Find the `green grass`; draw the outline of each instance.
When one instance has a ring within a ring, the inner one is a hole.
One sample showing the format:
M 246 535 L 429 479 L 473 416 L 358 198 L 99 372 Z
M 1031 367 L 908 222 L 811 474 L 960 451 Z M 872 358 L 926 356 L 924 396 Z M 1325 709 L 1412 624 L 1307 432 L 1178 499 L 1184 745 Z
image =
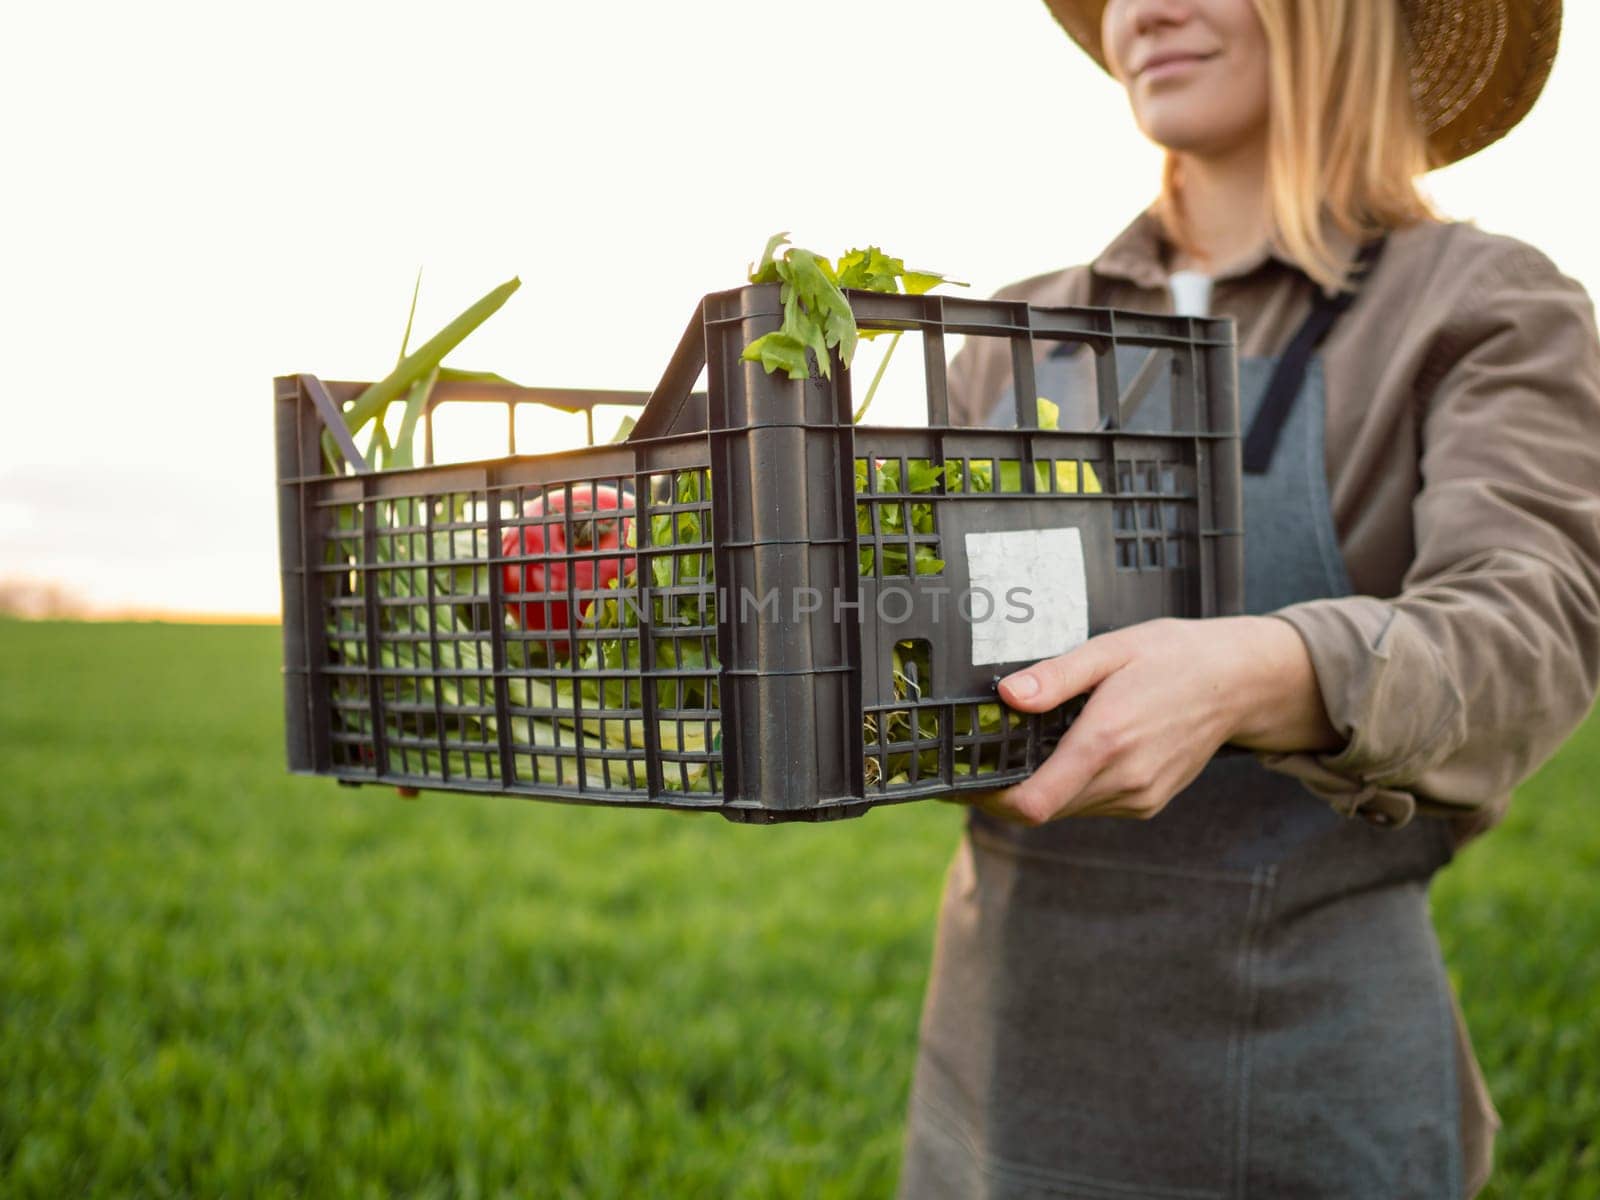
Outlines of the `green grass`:
M 818 827 L 751 828 L 668 813 L 621 813 L 436 793 L 408 802 L 383 789 L 345 789 L 283 772 L 277 629 L 0 623 L 0 1195 L 281 1196 L 883 1196 L 892 1191 L 939 884 L 960 826 L 958 809 L 923 803 Z M 1592 1019 L 1600 983 L 1600 823 L 1589 817 L 1600 763 L 1600 722 L 1594 722 L 1522 793 L 1507 826 L 1463 855 L 1435 890 L 1441 930 L 1483 1062 L 1506 1120 L 1494 1196 L 1591 1196 L 1600 1170 L 1600 1035 Z
M 1497 1141 L 1497 1175 L 1484 1197 L 1558 1197 L 1562 1200 L 1593 1200 L 1600 1195 L 1600 711 L 1596 711 L 1550 763 L 1517 793 L 1505 823 L 1465 849 L 1435 883 L 1432 900 L 1446 960 L 1456 983 L 1474 1043 L 1505 1126 Z

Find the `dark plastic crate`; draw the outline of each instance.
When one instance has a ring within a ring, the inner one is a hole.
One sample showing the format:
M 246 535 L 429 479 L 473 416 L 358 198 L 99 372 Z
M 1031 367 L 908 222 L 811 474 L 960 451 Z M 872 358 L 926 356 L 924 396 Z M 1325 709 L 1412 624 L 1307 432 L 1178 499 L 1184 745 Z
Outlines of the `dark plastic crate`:
M 999 705 L 993 681 L 1043 653 L 990 662 L 1017 638 L 958 602 L 979 575 L 986 587 L 1031 554 L 1045 574 L 1061 568 L 1055 549 L 1081 547 L 1089 635 L 1161 616 L 1211 617 L 1242 611 L 1242 527 L 1234 336 L 1232 321 L 946 297 L 849 293 L 860 328 L 913 331 L 922 339 L 929 427 L 852 426 L 852 381 L 835 356 L 830 376 L 795 382 L 739 358 L 744 346 L 782 321 L 777 285 L 707 295 L 652 394 L 440 384 L 429 403 L 426 467 L 373 473 L 358 461 L 332 476 L 321 466 L 324 425 L 363 387 L 289 375 L 276 381 L 288 757 L 291 770 L 356 782 L 521 795 L 577 802 L 719 811 L 735 821 L 817 820 L 857 814 L 876 804 L 1012 783 L 1035 770 L 1082 702 L 1033 716 Z M 1010 340 L 1015 414 L 1010 429 L 949 424 L 945 339 L 958 334 Z M 598 404 L 644 403 L 628 441 L 553 454 L 516 456 L 514 410 L 527 402 L 588 411 Z M 510 458 L 433 466 L 432 406 L 459 401 L 505 404 Z M 1082 377 L 1075 428 L 1037 429 L 1035 344 L 1069 357 Z M 529 502 L 544 504 L 547 546 L 558 528 L 567 548 L 547 561 L 502 549 L 508 531 L 530 523 Z M 638 587 L 582 589 L 579 563 L 635 557 Z M 565 588 L 544 596 L 507 592 L 506 566 L 565 571 Z M 579 618 L 610 598 L 622 619 L 601 630 Z M 584 515 L 582 501 L 615 490 L 621 511 Z M 619 551 L 605 541 L 633 520 L 637 547 Z M 919 545 L 944 563 L 936 575 L 914 573 Z

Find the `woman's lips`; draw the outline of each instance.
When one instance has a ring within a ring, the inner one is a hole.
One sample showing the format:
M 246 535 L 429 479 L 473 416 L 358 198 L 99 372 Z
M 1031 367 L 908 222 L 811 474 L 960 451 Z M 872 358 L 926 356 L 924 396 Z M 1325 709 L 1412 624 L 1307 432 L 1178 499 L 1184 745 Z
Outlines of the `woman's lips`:
M 1140 72 L 1139 78 L 1152 81 L 1182 74 L 1192 69 L 1202 62 L 1209 60 L 1213 55 L 1184 55 L 1176 57 L 1166 58 L 1153 63 Z

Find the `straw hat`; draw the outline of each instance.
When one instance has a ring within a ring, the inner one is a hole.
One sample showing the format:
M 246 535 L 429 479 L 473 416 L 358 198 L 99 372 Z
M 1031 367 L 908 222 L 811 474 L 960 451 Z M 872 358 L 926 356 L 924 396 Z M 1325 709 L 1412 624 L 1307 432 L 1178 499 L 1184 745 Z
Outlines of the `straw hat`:
M 1529 112 L 1548 76 L 1557 50 L 1563 0 L 1401 0 L 1413 49 L 1412 90 L 1417 110 L 1441 166 L 1462 159 L 1501 138 Z M 1104 68 L 1106 64 L 1101 41 L 1101 19 L 1108 0 L 1045 0 L 1063 28 Z

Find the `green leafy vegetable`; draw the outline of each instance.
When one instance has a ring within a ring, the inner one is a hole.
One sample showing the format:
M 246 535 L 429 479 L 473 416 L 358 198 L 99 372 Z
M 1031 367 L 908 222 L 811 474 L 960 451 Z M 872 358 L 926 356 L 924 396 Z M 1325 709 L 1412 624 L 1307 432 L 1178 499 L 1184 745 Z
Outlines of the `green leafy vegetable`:
M 786 231 L 770 238 L 759 264 L 749 269 L 748 278 L 755 284 L 780 283 L 784 315 L 780 329 L 757 338 L 741 354 L 746 361 L 760 362 L 769 374 L 782 369 L 792 379 L 808 378 L 812 369 L 807 354 L 814 356 L 817 371 L 825 378 L 831 374 L 830 352 L 837 348 L 842 365 L 850 367 L 859 337 L 874 337 L 885 331 L 859 331 L 843 288 L 893 293 L 921 294 L 944 282 L 968 286 L 932 272 L 907 271 L 902 260 L 888 256 L 876 246 L 847 251 L 836 263 L 809 250 L 793 247 L 778 255 L 779 248 L 789 244 Z M 861 410 L 865 409 L 882 374 L 881 366 Z M 894 344 L 883 360 L 885 366 Z

